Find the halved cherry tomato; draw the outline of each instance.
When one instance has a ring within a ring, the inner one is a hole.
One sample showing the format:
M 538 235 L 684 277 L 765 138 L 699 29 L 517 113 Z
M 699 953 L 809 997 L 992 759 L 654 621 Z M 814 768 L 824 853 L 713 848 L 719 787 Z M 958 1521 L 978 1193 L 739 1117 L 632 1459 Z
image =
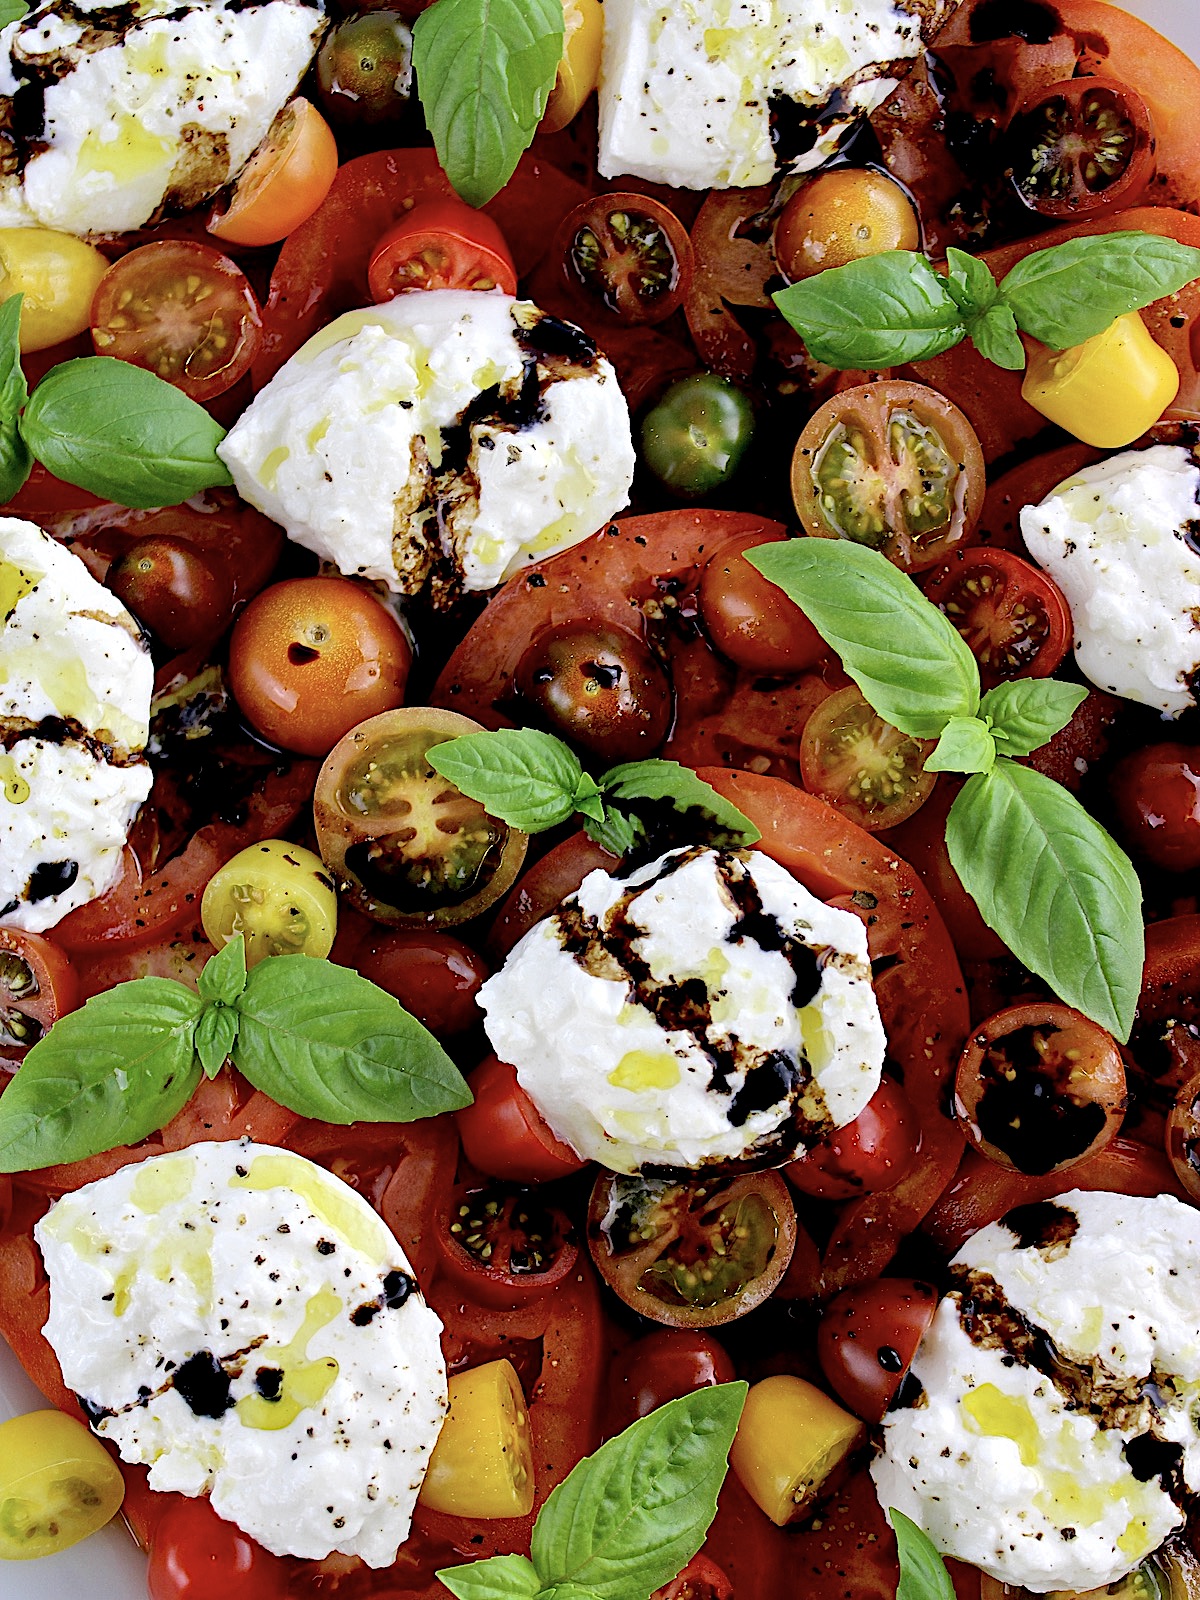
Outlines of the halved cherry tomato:
M 1171 871 L 1188 871 L 1200 864 L 1200 748 L 1175 742 L 1148 745 L 1124 758 L 1113 771 L 1111 785 L 1121 826 L 1121 837 L 1128 847 L 1158 866 Z
M 857 825 L 872 832 L 896 826 L 918 810 L 933 790 L 937 774 L 925 771 L 924 760 L 932 752 L 934 741 L 921 740 L 900 731 L 879 717 L 856 686 L 834 692 L 817 706 L 806 723 L 800 744 L 800 765 L 805 788 L 830 804 Z
M 287 1566 L 233 1524 L 219 1517 L 206 1497 L 175 1501 L 156 1524 L 151 1542 L 148 1584 L 150 1600 L 211 1600 L 218 1595 L 224 1600 L 282 1600 L 287 1588 Z
M 1126 1106 L 1125 1072 L 1121 1054 L 1111 1035 L 1077 1011 L 1056 1001 L 1012 1006 L 994 1014 L 971 1034 L 959 1063 L 955 1083 L 954 1112 L 965 1135 L 984 1156 L 1000 1165 L 1034 1176 L 1060 1172 L 1098 1153 L 1119 1130 Z
M 916 1160 L 920 1138 L 919 1124 L 910 1101 L 896 1080 L 885 1077 L 863 1111 L 848 1124 L 816 1143 L 806 1154 L 783 1168 L 790 1183 L 801 1192 L 822 1199 L 843 1200 L 892 1188 L 906 1176 Z
M 165 533 L 138 540 L 112 563 L 105 578 L 106 585 L 169 652 L 180 652 L 218 637 L 230 623 L 233 615 L 233 585 L 225 569 L 189 541 Z
M 652 1595 L 650 1600 L 733 1600 L 734 1592 L 729 1579 L 718 1565 L 702 1553 L 692 1558 L 675 1579 Z
M 564 38 L 563 53 L 539 128 L 544 134 L 559 131 L 572 121 L 596 86 L 599 73 L 603 32 L 603 11 L 599 0 L 564 0 Z
M 15 928 L 0 928 L 0 1063 L 16 1064 L 39 1041 L 59 1017 L 75 1009 L 79 1002 L 79 980 L 69 957 L 47 938 Z
M 569 289 L 595 308 L 599 306 L 627 324 L 646 325 L 664 321 L 683 303 L 692 275 L 692 247 L 685 227 L 665 205 L 643 194 L 611 192 L 592 197 L 574 208 L 561 223 L 552 248 L 561 261 L 564 278 Z
M 902 1383 L 940 1300 L 936 1289 L 927 1283 L 905 1278 L 881 1278 L 846 1289 L 832 1300 L 822 1315 L 817 1334 L 818 1356 L 826 1379 L 847 1406 L 866 1422 L 880 1422 Z
M 605 1429 L 613 1435 L 665 1403 L 704 1387 L 732 1381 L 736 1377 L 735 1366 L 723 1347 L 712 1334 L 699 1328 L 660 1328 L 633 1341 L 618 1354 L 608 1370 L 609 1406 Z
M 839 166 L 812 179 L 790 197 L 779 216 L 774 231 L 774 252 L 782 272 L 793 282 L 874 254 L 901 249 L 916 250 L 920 241 L 919 223 L 911 201 L 901 186 L 879 171 Z
M 925 587 L 926 597 L 939 607 L 967 641 L 979 665 L 982 686 L 986 690 L 1014 677 L 1049 677 L 1063 660 L 1072 640 L 1072 618 L 1065 596 L 1052 580 L 1032 564 L 1006 550 L 974 547 L 954 552 L 944 566 L 933 573 Z
M 672 691 L 669 677 L 652 651 L 632 632 L 582 621 L 550 628 L 532 638 L 516 669 L 516 689 L 524 701 L 555 733 L 612 764 L 655 755 L 669 731 L 672 713 Z
M 260 247 L 284 239 L 311 216 L 325 200 L 338 170 L 338 154 L 333 132 L 312 103 L 297 96 L 277 114 L 265 140 L 238 178 L 227 206 L 217 209 L 208 223 L 208 231 L 226 243 Z
M 603 1279 L 625 1304 L 652 1320 L 677 1328 L 711 1327 L 727 1323 L 751 1311 L 772 1293 L 787 1268 L 796 1238 L 796 1214 L 783 1180 L 774 1172 L 734 1174 L 714 1172 L 677 1180 L 638 1175 L 601 1174 L 593 1188 L 588 1215 L 588 1245 Z
M 449 934 L 433 930 L 376 932 L 352 960 L 359 973 L 398 999 L 405 1008 L 441 1039 L 463 1032 L 482 1020 L 476 997 L 490 970 L 484 958 L 467 944 Z
M 1068 218 L 1130 205 L 1142 195 L 1153 177 L 1155 141 L 1149 110 L 1135 89 L 1112 78 L 1087 75 L 1052 84 L 1027 100 L 1008 127 L 1007 143 L 1013 183 L 1023 203 L 1043 217 Z
M 248 280 L 234 261 L 211 247 L 191 241 L 164 239 L 139 247 L 115 262 L 98 284 L 91 310 L 92 341 L 98 354 L 117 358 L 145 368 L 176 386 L 193 399 L 204 403 L 228 391 L 247 373 L 261 346 L 262 313 Z
M 921 384 L 890 380 L 856 386 L 834 396 L 816 411 L 802 430 L 793 456 L 791 476 L 793 497 L 802 526 L 809 534 L 832 538 L 847 538 L 880 550 L 905 571 L 921 570 L 939 561 L 972 532 L 982 507 L 985 487 L 983 457 L 977 436 L 964 414 L 940 393 Z
M 828 654 L 827 645 L 802 610 L 747 561 L 745 553 L 764 541 L 753 536 L 730 542 L 708 560 L 701 578 L 699 596 L 702 621 L 715 648 L 739 666 L 760 673 L 790 674 L 810 668 Z
M 459 1185 L 447 1201 L 436 1225 L 441 1272 L 456 1289 L 480 1304 L 497 1307 L 516 1307 L 558 1288 L 574 1272 L 579 1248 L 567 1215 L 529 1189 L 479 1181 Z
M 481 1171 L 509 1181 L 530 1183 L 550 1181 L 581 1171 L 586 1164 L 571 1147 L 556 1138 L 523 1088 L 518 1084 L 515 1068 L 491 1055 L 469 1076 L 474 1103 L 454 1115 L 466 1158 Z
M 454 198 L 426 200 L 380 236 L 368 264 L 368 283 L 372 299 L 380 304 L 404 290 L 412 288 L 490 290 L 497 288 L 510 295 L 516 294 L 517 277 L 510 250 L 499 228 L 491 218 Z
M 1179 1181 L 1194 1201 L 1200 1201 L 1200 1076 L 1196 1076 L 1179 1091 L 1166 1123 L 1166 1149 Z
M 402 704 L 412 653 L 406 636 L 389 611 L 370 592 L 340 577 L 286 579 L 259 593 L 238 619 L 230 641 L 229 683 L 236 700 L 253 726 L 271 742 L 304 755 L 323 756 L 358 723 Z

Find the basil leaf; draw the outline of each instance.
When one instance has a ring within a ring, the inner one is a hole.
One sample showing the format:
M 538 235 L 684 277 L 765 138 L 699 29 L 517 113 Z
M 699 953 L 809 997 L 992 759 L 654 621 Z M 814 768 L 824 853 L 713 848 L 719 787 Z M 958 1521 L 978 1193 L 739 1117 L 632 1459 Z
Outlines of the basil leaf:
M 720 835 L 723 842 L 749 846 L 759 841 L 762 833 L 741 811 L 688 768 L 674 761 L 662 759 L 649 759 L 619 765 L 606 771 L 600 784 L 609 800 L 629 801 L 641 800 L 670 802 L 680 812 L 696 811 L 701 814 L 714 833 Z
M 924 1531 L 906 1516 L 894 1508 L 890 1508 L 887 1514 L 896 1535 L 900 1572 L 897 1600 L 954 1600 L 955 1591 L 942 1557 Z
M 745 1382 L 703 1388 L 654 1410 L 581 1462 L 551 1494 L 539 1514 L 533 1530 L 531 1557 L 546 1589 L 569 1583 L 593 1591 L 602 1600 L 624 1600 L 632 1594 L 646 1595 L 674 1578 L 700 1546 L 716 1511 L 716 1497 L 725 1476 L 727 1458 L 747 1392 Z
M 216 452 L 225 432 L 200 405 L 151 372 L 110 357 L 85 357 L 58 364 L 39 382 L 25 409 L 20 431 L 33 454 L 53 475 L 108 500 L 140 510 L 176 504 L 207 487 L 231 484 L 232 479 Z
M 1068 791 L 1036 771 L 1002 758 L 986 776 L 972 776 L 955 799 L 947 818 L 946 842 L 951 863 L 987 922 L 1025 965 L 1045 980 L 1058 996 L 1124 1041 L 1128 1039 L 1138 998 L 1144 955 L 1140 884 L 1128 857 Z
M 433 746 L 426 757 L 435 770 L 502 822 L 530 833 L 541 832 L 571 818 L 583 773 L 579 760 L 563 741 L 534 729 L 515 729 L 466 735 Z
M 1064 349 L 1079 344 L 1103 331 L 1119 316 L 1145 306 L 1200 277 L 1200 251 L 1165 237 L 1144 232 L 1121 231 L 1084 237 L 1029 254 L 1010 271 L 1001 283 L 1001 295 L 1014 311 L 1019 328 L 1053 349 Z
M 96 1155 L 122 1144 L 135 1143 L 164 1126 L 187 1102 L 201 1077 L 192 1043 L 203 1003 L 185 986 L 168 979 L 149 977 L 125 982 L 88 1000 L 80 1010 L 65 1014 L 29 1052 L 0 1100 L 0 1173 L 30 1170 Z
M 1075 711 L 1088 695 L 1085 688 L 1051 679 L 1024 678 L 1002 683 L 988 692 L 981 701 L 980 714 L 991 719 L 993 736 L 999 743 L 1001 754 L 1023 758 L 1038 749 L 1070 722 Z
M 20 338 L 20 321 L 24 295 L 19 292 L 0 302 L 0 420 L 11 421 L 16 419 L 27 402 L 29 393 L 21 361 Z
M 514 1554 L 497 1556 L 438 1571 L 435 1576 L 460 1600 L 535 1600 L 541 1588 L 534 1565 L 526 1557 Z
M 18 421 L 14 418 L 10 420 L 0 420 L 0 504 L 13 499 L 27 480 L 32 469 L 33 457 L 21 435 Z
M 844 667 L 876 712 L 888 723 L 917 738 L 938 738 L 951 717 L 973 717 L 979 706 L 979 670 L 968 646 L 947 618 L 920 593 L 915 584 L 880 553 L 850 541 L 808 537 L 759 546 L 745 552 L 750 563 L 799 605 L 824 639 L 840 655 Z
M 910 250 L 881 253 L 826 270 L 775 293 L 772 297 L 779 311 L 800 336 L 814 358 L 836 368 L 885 367 L 929 358 L 959 343 L 966 333 L 965 321 L 945 279 L 934 271 L 924 256 Z
M 602 1600 L 595 1590 L 570 1583 L 559 1583 L 538 1591 L 535 1600 Z
M 0 0 L 0 28 L 8 27 L 12 22 L 19 20 L 27 14 L 29 7 L 21 0 Z
M 933 752 L 925 759 L 924 767 L 926 771 L 966 773 L 988 772 L 996 759 L 996 745 L 987 723 L 976 717 L 953 717 L 947 723 Z
M 993 306 L 999 297 L 999 286 L 986 263 L 955 247 L 949 247 L 946 253 L 947 267 L 946 283 L 949 291 L 967 323 L 981 316 Z
M 606 810 L 605 816 L 599 822 L 588 818 L 584 823 L 584 831 L 592 841 L 615 856 L 625 856 L 642 836 L 644 831 L 637 820 L 610 806 Z
M 968 333 L 972 343 L 982 357 L 1007 370 L 1022 371 L 1026 364 L 1025 350 L 1020 338 L 1012 308 L 999 302 L 968 325 Z
M 385 992 L 350 969 L 300 954 L 266 958 L 250 970 L 244 992 L 234 1004 L 240 1023 L 233 1063 L 254 1086 L 298 1114 L 332 1123 L 411 1121 L 468 1106 L 473 1098 L 457 1068 L 430 1032 Z
M 590 774 L 583 772 L 580 776 L 573 797 L 573 809 L 583 816 L 599 824 L 605 820 L 606 810 L 602 791 Z
M 235 1010 L 225 1004 L 215 1003 L 206 1006 L 196 1027 L 194 1047 L 206 1077 L 212 1079 L 216 1077 L 233 1051 L 239 1030 L 239 1019 Z
M 420 99 L 439 160 L 454 188 L 470 204 L 481 207 L 505 185 L 530 142 L 546 106 L 563 52 L 564 20 L 561 0 L 437 0 L 418 17 L 414 26 L 413 61 Z
M 212 956 L 200 972 L 197 982 L 198 992 L 202 1000 L 209 1003 L 220 1002 L 231 1006 L 245 990 L 247 979 L 244 937 L 239 932 Z

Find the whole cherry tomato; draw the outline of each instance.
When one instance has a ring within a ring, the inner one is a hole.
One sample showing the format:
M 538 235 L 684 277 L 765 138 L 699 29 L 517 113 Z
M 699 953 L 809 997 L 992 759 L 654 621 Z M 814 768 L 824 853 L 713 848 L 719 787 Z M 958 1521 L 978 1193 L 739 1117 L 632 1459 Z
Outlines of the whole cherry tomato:
M 859 1116 L 814 1146 L 807 1154 L 784 1168 L 788 1180 L 801 1192 L 822 1199 L 843 1200 L 890 1189 L 900 1182 L 914 1166 L 920 1142 L 919 1120 L 905 1092 L 896 1081 L 886 1077 Z
M 534 636 L 516 668 L 516 686 L 521 696 L 558 734 L 613 764 L 654 755 L 669 731 L 671 719 L 671 684 L 667 673 L 650 649 L 636 635 L 619 628 L 569 622 Z
M 397 998 L 404 1007 L 440 1038 L 461 1033 L 482 1019 L 475 997 L 490 972 L 486 960 L 468 945 L 448 933 L 431 930 L 382 932 L 369 941 L 353 962 L 361 974 Z
M 332 122 L 349 127 L 396 122 L 408 107 L 412 83 L 412 30 L 407 20 L 396 11 L 375 6 L 339 20 L 324 39 L 316 61 L 316 78 L 322 106 Z
M 281 1600 L 286 1591 L 286 1565 L 230 1523 L 219 1517 L 205 1497 L 173 1502 L 154 1528 L 150 1550 L 148 1585 L 150 1600 Z
M 664 1404 L 703 1387 L 732 1381 L 736 1375 L 734 1365 L 724 1348 L 710 1332 L 694 1328 L 662 1328 L 635 1340 L 617 1355 L 609 1370 L 609 1409 L 606 1426 L 610 1433 L 618 1433 L 631 1423 Z
M 938 1305 L 938 1293 L 930 1284 L 903 1278 L 879 1278 L 847 1289 L 833 1299 L 822 1316 L 817 1335 L 818 1356 L 826 1379 L 848 1407 L 867 1422 L 879 1422 L 899 1389 Z
M 839 167 L 819 175 L 792 194 L 780 213 L 774 232 L 774 251 L 781 270 L 793 282 L 866 256 L 899 249 L 915 250 L 919 245 L 919 226 L 913 205 L 902 188 L 883 173 L 873 170 Z
M 829 652 L 826 644 L 802 610 L 781 589 L 758 572 L 747 559 L 747 553 L 763 542 L 762 537 L 751 535 L 725 545 L 707 561 L 700 583 L 700 609 L 705 628 L 715 648 L 737 665 L 758 673 L 789 674 L 810 668 Z
M 492 1055 L 470 1076 L 469 1083 L 475 1098 L 473 1104 L 454 1114 L 465 1155 L 472 1164 L 489 1175 L 519 1182 L 546 1182 L 579 1171 L 587 1164 L 567 1145 L 554 1136 L 530 1098 L 517 1081 L 515 1068 Z
M 233 586 L 226 570 L 195 545 L 172 535 L 160 534 L 137 540 L 111 564 L 104 582 L 168 651 L 180 652 L 217 638 L 233 618 Z
M 1123 840 L 1133 851 L 1168 871 L 1188 871 L 1200 864 L 1200 748 L 1174 742 L 1151 744 L 1124 758 L 1113 771 L 1111 782 Z

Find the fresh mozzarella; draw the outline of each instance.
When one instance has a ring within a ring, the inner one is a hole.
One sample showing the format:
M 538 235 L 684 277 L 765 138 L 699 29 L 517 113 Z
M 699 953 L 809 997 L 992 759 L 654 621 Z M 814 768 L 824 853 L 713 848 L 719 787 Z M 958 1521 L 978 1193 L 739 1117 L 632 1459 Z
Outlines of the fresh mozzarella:
M 898 1508 L 924 1528 L 942 1551 L 980 1567 L 1011 1587 L 1091 1592 L 1128 1574 L 1185 1520 L 1184 1501 L 1200 1488 L 1200 1213 L 1168 1195 L 1149 1198 L 1073 1191 L 1053 1201 L 1023 1206 L 970 1238 L 950 1267 L 954 1290 L 943 1300 L 914 1362 L 901 1405 L 885 1418 L 884 1452 L 872 1467 L 881 1505 Z
M 935 0 L 921 7 L 884 0 L 653 0 L 606 0 L 599 96 L 599 170 L 608 177 L 630 174 L 676 187 L 717 188 L 753 186 L 773 180 L 778 170 L 809 171 L 826 161 L 857 118 L 882 102 L 894 87 L 893 64 L 916 57 L 957 0 Z
M 97 1434 L 115 1444 L 124 1460 L 149 1464 L 151 1487 L 210 1497 L 215 1510 L 275 1553 L 318 1559 L 337 1551 L 378 1567 L 389 1565 L 409 1531 L 412 1509 L 448 1404 L 439 1320 L 419 1295 L 408 1261 L 390 1231 L 364 1199 L 337 1178 L 293 1153 L 247 1142 L 205 1143 L 124 1168 L 59 1200 L 35 1231 L 50 1280 L 50 1314 L 44 1330 L 70 1388 L 80 1395 Z
M 623 878 L 595 870 L 556 914 L 533 927 L 479 993 L 489 1037 L 556 1134 L 583 1156 L 621 1173 L 656 1167 L 693 1168 L 727 1159 L 777 1164 L 860 1113 L 879 1084 L 886 1042 L 873 989 L 864 926 L 854 914 L 825 906 L 777 864 L 760 854 L 702 849 L 674 852 Z
M 626 503 L 635 464 L 628 411 L 611 366 L 580 331 L 500 293 L 415 290 L 369 310 L 347 313 L 310 340 L 259 394 L 219 447 L 241 495 L 343 573 L 382 581 L 396 593 L 414 593 L 428 585 L 436 596 L 492 588 L 522 565 L 561 550 L 593 532 Z
M 240 172 L 299 82 L 320 40 L 325 21 L 320 0 L 271 0 L 257 5 L 218 0 L 178 5 L 169 0 L 143 0 L 116 6 L 85 0 L 62 15 L 56 0 L 46 0 L 0 34 L 0 89 L 17 168 L 0 185 L 0 224 L 28 222 L 78 234 L 137 229 L 166 206 L 183 210 L 200 204 Z
M 82 561 L 30 522 L 0 518 L 0 921 L 36 932 L 52 926 L 68 912 L 105 892 L 118 876 L 121 850 L 136 812 L 150 791 L 152 775 L 142 756 L 148 733 L 154 666 L 133 619 L 112 593 L 93 578 Z
M 1198 702 L 1192 678 L 1200 669 L 1200 550 L 1196 542 L 1200 519 L 1200 470 L 1191 452 L 1181 446 L 1160 445 L 1121 453 L 1082 470 L 1058 486 L 1038 505 L 1021 510 L 1021 531 L 1030 553 L 1064 590 L 1073 618 L 1076 659 L 1081 671 L 1100 688 L 1176 716 Z

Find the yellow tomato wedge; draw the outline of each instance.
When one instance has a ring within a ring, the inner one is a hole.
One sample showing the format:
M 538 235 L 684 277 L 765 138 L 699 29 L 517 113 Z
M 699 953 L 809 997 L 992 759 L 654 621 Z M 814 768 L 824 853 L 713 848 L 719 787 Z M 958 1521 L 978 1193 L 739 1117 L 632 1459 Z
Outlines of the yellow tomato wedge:
M 782 1526 L 808 1512 L 833 1473 L 866 1436 L 863 1423 L 818 1388 L 795 1375 L 775 1375 L 751 1386 L 730 1455 L 730 1464 L 750 1496 L 775 1524 Z
M 1030 357 L 1021 392 L 1026 403 L 1082 441 L 1097 448 L 1116 449 L 1132 443 L 1156 422 L 1177 393 L 1181 377 L 1170 356 L 1154 341 L 1137 311 L 1122 315 L 1100 334 L 1061 353 L 1038 346 Z
M 41 351 L 87 330 L 95 291 L 110 263 L 93 245 L 71 235 L 39 227 L 0 228 L 0 301 L 19 293 L 24 296 L 21 308 L 20 345 L 22 352 Z
M 449 1412 L 432 1453 L 420 1495 L 420 1503 L 429 1509 L 476 1519 L 524 1516 L 533 1508 L 534 1472 L 528 1410 L 517 1374 L 509 1360 L 502 1359 L 453 1375 L 449 1381 Z
M 555 132 L 567 126 L 577 114 L 598 81 L 603 30 L 603 14 L 600 0 L 563 0 L 564 18 L 564 54 L 539 127 L 545 132 Z
M 78 1421 L 58 1411 L 42 1410 L 18 1416 L 0 1424 L 0 1559 L 21 1560 L 56 1553 L 82 1540 L 110 1521 L 123 1502 L 124 1482 L 119 1469 L 101 1443 Z
M 283 239 L 315 212 L 328 193 L 337 171 L 338 155 L 335 137 L 325 120 L 309 101 L 298 96 L 278 113 L 267 136 L 238 179 L 227 207 L 213 214 L 207 225 L 209 232 L 225 242 L 260 247 Z

